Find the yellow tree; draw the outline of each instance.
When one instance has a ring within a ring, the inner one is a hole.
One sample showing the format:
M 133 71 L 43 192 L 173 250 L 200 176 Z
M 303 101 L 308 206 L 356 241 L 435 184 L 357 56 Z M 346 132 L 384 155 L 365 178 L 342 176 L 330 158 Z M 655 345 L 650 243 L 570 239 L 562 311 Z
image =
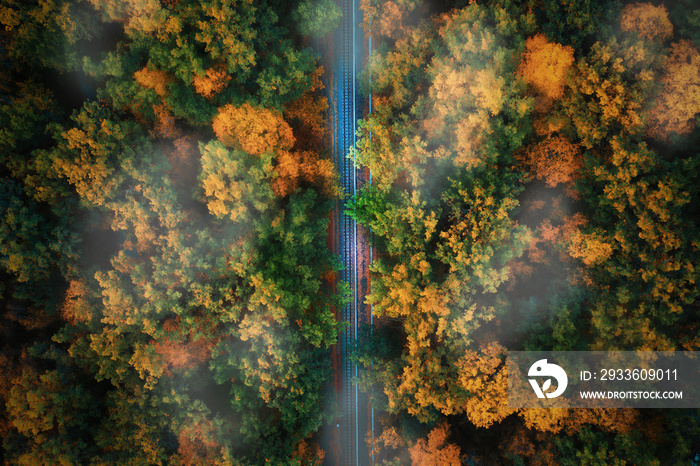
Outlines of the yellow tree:
M 277 148 L 285 150 L 290 149 L 295 141 L 291 128 L 284 120 L 280 113 L 266 108 L 256 107 L 246 103 L 239 107 L 229 104 L 219 109 L 219 112 L 213 121 L 213 129 L 218 138 L 224 145 L 245 151 L 250 154 L 258 155 L 270 152 Z
M 663 5 L 656 7 L 648 3 L 635 3 L 625 5 L 622 10 L 620 22 L 622 31 L 632 31 L 649 40 L 653 40 L 658 39 L 662 41 L 670 38 L 673 33 L 673 26 L 668 16 L 668 12 Z
M 568 70 L 574 62 L 573 51 L 571 47 L 549 42 L 544 35 L 538 34 L 526 40 L 524 52 L 520 63 L 519 70 L 526 82 L 540 95 L 547 101 L 553 101 L 561 97 L 564 93 L 564 80 Z
M 145 88 L 154 90 L 160 97 L 164 97 L 167 93 L 167 86 L 172 82 L 172 78 L 165 72 L 155 69 L 149 69 L 147 66 L 134 73 L 134 78 L 139 85 Z
M 228 151 L 219 141 L 213 141 L 205 145 L 200 143 L 202 170 L 200 174 L 201 187 L 210 213 L 220 218 L 229 218 L 233 221 L 245 221 L 250 220 L 251 216 L 267 209 L 273 195 L 266 181 L 272 171 L 270 156 L 266 158 L 253 157 L 239 150 Z
M 677 43 L 672 44 L 662 80 L 663 90 L 648 114 L 647 127 L 648 132 L 655 137 L 665 140 L 671 133 L 686 134 L 691 132 L 694 126 L 693 121 L 694 116 L 700 112 L 700 54 L 697 49 L 690 41 L 682 40 Z

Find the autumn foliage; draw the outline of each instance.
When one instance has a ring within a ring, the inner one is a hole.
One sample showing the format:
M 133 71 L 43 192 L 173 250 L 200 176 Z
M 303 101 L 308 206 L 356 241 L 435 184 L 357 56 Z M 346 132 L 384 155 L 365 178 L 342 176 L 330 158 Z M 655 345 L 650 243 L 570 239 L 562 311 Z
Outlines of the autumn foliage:
M 301 182 L 314 186 L 327 196 L 335 196 L 338 192 L 336 182 L 336 173 L 331 160 L 319 158 L 317 153 L 310 151 L 279 151 L 277 158 L 276 172 L 278 176 L 272 182 L 272 189 L 278 197 L 284 197 L 294 192 L 299 186 Z
M 682 40 L 671 45 L 669 54 L 662 79 L 663 89 L 657 100 L 651 108 L 648 115 L 647 128 L 650 134 L 661 139 L 666 138 L 672 133 L 687 134 L 691 132 L 694 127 L 694 116 L 700 112 L 700 54 L 697 49 L 690 41 Z
M 539 94 L 548 100 L 556 100 L 564 94 L 564 80 L 568 70 L 574 62 L 573 51 L 571 47 L 550 42 L 541 33 L 527 39 L 525 43 L 525 51 L 522 57 L 519 70 L 526 82 Z
M 544 180 L 549 187 L 554 187 L 561 183 L 572 184 L 582 166 L 581 152 L 579 148 L 560 135 L 550 136 L 525 150 L 519 157 L 530 168 L 534 178 Z
M 11 465 L 127 464 L 132 465 L 313 465 L 338 462 L 336 404 L 330 390 L 338 347 L 352 348 L 359 389 L 366 391 L 382 428 L 369 430 L 366 441 L 375 464 L 654 465 L 692 463 L 700 432 L 700 419 L 694 410 L 577 409 L 519 410 L 508 405 L 508 351 L 700 350 L 700 259 L 700 157 L 696 145 L 700 131 L 700 63 L 697 0 L 639 3 L 635 0 L 452 0 L 430 8 L 427 0 L 360 0 L 365 31 L 373 37 L 367 65 L 358 63 L 358 95 L 371 93 L 371 111 L 357 113 L 359 131 L 351 155 L 358 167 L 357 193 L 344 197 L 330 155 L 345 151 L 328 132 L 335 120 L 329 105 L 346 84 L 336 79 L 340 56 L 326 55 L 327 77 L 309 38 L 329 37 L 343 16 L 336 0 L 1 0 L 0 5 L 0 447 L 0 463 Z M 331 246 L 342 247 L 343 210 L 371 240 L 371 249 L 363 248 L 356 283 L 368 285 L 368 296 L 355 296 L 359 312 L 371 312 L 371 324 L 347 333 L 349 345 L 337 345 L 346 327 L 339 319 L 354 288 Z
M 435 465 L 458 466 L 462 464 L 460 457 L 460 448 L 456 445 L 447 443 L 449 431 L 446 424 L 442 424 L 431 431 L 428 435 L 427 439 L 419 439 L 416 444 L 409 448 L 412 466 L 431 466 Z
M 673 26 L 670 20 L 665 6 L 661 5 L 657 7 L 649 3 L 634 3 L 623 6 L 620 22 L 622 31 L 632 31 L 649 40 L 658 40 L 663 41 L 670 38 L 673 33 Z
M 284 150 L 291 148 L 295 140 L 291 128 L 284 120 L 281 114 L 273 110 L 254 106 L 246 103 L 237 107 L 229 104 L 219 109 L 218 115 L 213 119 L 213 129 L 218 138 L 224 145 L 242 150 L 253 155 L 258 155 L 272 151 L 278 148 Z
M 223 90 L 231 80 L 223 65 L 218 66 L 207 69 L 205 74 L 201 76 L 195 75 L 193 79 L 193 84 L 197 93 L 208 99 L 212 97 Z
M 166 73 L 162 71 L 145 67 L 134 73 L 134 78 L 138 84 L 145 88 L 154 90 L 160 97 L 164 97 L 167 93 L 167 87 L 170 82 L 172 82 L 172 78 Z

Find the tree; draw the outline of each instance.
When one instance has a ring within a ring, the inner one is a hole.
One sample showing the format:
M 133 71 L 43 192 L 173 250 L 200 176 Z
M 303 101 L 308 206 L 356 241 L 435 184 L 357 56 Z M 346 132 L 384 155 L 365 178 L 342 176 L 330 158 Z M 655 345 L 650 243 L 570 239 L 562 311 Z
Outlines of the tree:
M 602 2 L 587 0 L 544 0 L 540 2 L 531 2 L 538 20 L 538 24 L 545 35 L 551 40 L 558 43 L 572 46 L 577 50 L 582 49 L 587 40 L 596 35 L 602 28 L 602 21 L 606 14 L 613 16 L 619 8 L 615 3 L 606 1 Z
M 412 0 L 395 2 L 391 0 L 361 0 L 361 7 L 364 13 L 362 26 L 368 35 L 370 32 L 376 40 L 384 37 L 395 40 L 400 39 L 406 34 L 410 34 L 412 23 L 416 22 L 416 18 L 421 18 L 425 16 L 426 5 L 420 0 Z
M 306 36 L 311 36 L 315 38 L 322 38 L 335 29 L 340 25 L 343 14 L 339 6 L 331 0 L 301 0 L 293 12 L 291 18 L 297 24 L 297 28 L 300 34 Z
M 241 150 L 228 151 L 219 141 L 213 141 L 205 145 L 200 142 L 200 150 L 202 154 L 202 170 L 200 177 L 204 199 L 207 203 L 210 213 L 220 218 L 227 218 L 233 222 L 245 223 L 266 210 L 272 201 L 272 193 L 265 181 L 272 171 L 271 156 L 269 152 L 262 157 L 253 156 Z
M 201 76 L 196 74 L 193 80 L 193 84 L 197 93 L 208 99 L 210 99 L 224 89 L 232 78 L 227 74 L 223 64 L 219 63 L 217 66 L 207 69 L 205 74 Z
M 48 152 L 54 142 L 49 127 L 62 121 L 63 113 L 54 94 L 43 86 L 32 79 L 12 84 L 4 104 L 0 105 L 0 161 L 11 177 L 22 183 L 24 192 L 38 202 L 46 202 L 51 209 L 59 213 L 70 191 L 68 184 L 57 176 Z
M 90 4 L 98 11 L 102 13 L 102 17 L 105 22 L 112 22 L 114 21 L 123 23 L 125 32 L 129 35 L 136 35 L 140 33 L 150 33 L 155 31 L 167 18 L 166 10 L 162 9 L 158 1 L 154 0 L 89 0 Z
M 665 139 L 672 133 L 683 134 L 689 134 L 694 127 L 694 116 L 700 112 L 700 53 L 688 40 L 681 40 L 680 42 L 672 44 L 668 58 L 665 64 L 665 71 L 662 78 L 663 90 L 649 112 L 648 129 L 649 133 L 655 137 Z
M 448 426 L 444 424 L 434 428 L 428 435 L 427 439 L 419 439 L 409 450 L 413 466 L 433 465 L 437 464 L 455 466 L 462 464 L 460 456 L 460 451 L 459 447 L 453 444 L 446 444 L 448 433 Z
M 696 255 L 692 253 L 698 228 L 694 220 L 695 207 L 689 202 L 696 191 L 693 179 L 697 157 L 665 161 L 643 143 L 623 138 L 612 138 L 606 160 L 594 162 L 593 176 L 580 185 L 584 198 L 589 199 L 595 216 L 580 235 L 574 235 L 570 251 L 591 265 L 594 279 L 599 290 L 595 304 L 591 303 L 597 347 L 622 347 L 665 348 L 693 346 L 698 344 L 692 334 L 696 325 L 690 316 L 694 310 Z
M 621 133 L 639 136 L 643 129 L 643 106 L 654 90 L 654 80 L 659 71 L 662 57 L 660 46 L 636 39 L 626 39 L 621 42 L 613 39 L 606 43 L 596 41 L 587 57 L 575 63 L 567 83 L 571 90 L 565 94 L 561 101 L 561 106 L 554 111 L 569 124 L 564 130 L 572 142 L 579 142 L 584 147 L 590 149 L 616 135 Z
M 535 91 L 551 101 L 556 100 L 564 94 L 564 79 L 568 70 L 574 62 L 573 51 L 572 47 L 548 42 L 544 35 L 538 34 L 526 40 L 525 45 L 525 51 L 518 71 L 523 75 L 526 82 L 533 87 Z
M 112 111 L 94 101 L 87 104 L 72 117 L 75 126 L 55 135 L 58 145 L 51 155 L 54 169 L 74 186 L 82 204 L 86 206 L 100 206 L 120 193 L 120 188 L 127 179 L 118 167 L 122 165 L 145 164 L 149 159 L 150 146 L 146 141 L 139 126 L 129 121 L 120 121 Z
M 290 149 L 295 142 L 291 128 L 284 120 L 281 114 L 269 109 L 251 106 L 247 103 L 238 108 L 230 104 L 220 109 L 213 121 L 213 128 L 218 138 L 224 145 L 242 150 L 253 155 L 258 155 L 269 153 L 278 148 L 284 150 Z
M 337 176 L 331 160 L 319 158 L 318 154 L 310 151 L 294 152 L 280 151 L 277 156 L 277 163 L 275 169 L 277 176 L 272 182 L 272 189 L 278 197 L 285 197 L 291 194 L 303 183 L 308 186 L 312 186 L 318 191 L 331 198 L 339 195 L 339 189 L 337 183 Z
M 673 24 L 682 37 L 690 40 L 694 43 L 696 47 L 700 47 L 700 8 L 691 0 L 682 0 L 673 3 L 670 14 Z
M 619 434 L 611 438 L 601 433 L 586 428 L 582 430 L 574 437 L 556 439 L 563 465 L 587 465 L 594 466 L 613 465 L 618 466 L 644 464 L 653 465 L 658 465 L 662 463 L 655 457 L 653 444 L 644 441 L 639 434 L 633 435 Z
M 656 7 L 648 3 L 635 3 L 625 5 L 622 9 L 620 21 L 622 31 L 633 31 L 648 40 L 658 40 L 662 42 L 672 37 L 673 32 L 673 26 L 669 18 L 668 12 L 663 5 Z
M 42 316 L 45 310 L 49 315 L 53 315 L 59 304 L 62 279 L 74 273 L 78 256 L 80 239 L 70 223 L 70 219 L 65 217 L 58 218 L 53 214 L 43 209 L 32 199 L 25 196 L 20 185 L 10 180 L 0 179 L 0 265 L 12 278 L 12 295 L 16 301 L 15 305 L 20 309 L 24 309 L 28 302 L 34 305 L 27 311 L 36 317 Z M 32 318 L 28 318 L 27 323 L 33 327 Z M 34 323 L 41 325 L 40 320 Z
M 579 176 L 579 171 L 583 168 L 580 148 L 575 146 L 562 136 L 550 136 L 534 145 L 526 148 L 523 154 L 518 156 L 524 163 L 530 167 L 533 177 L 545 181 L 548 187 L 554 187 L 562 183 L 573 185 L 574 180 Z
M 65 353 L 55 347 L 42 348 L 41 345 L 36 345 L 28 352 L 37 358 L 53 360 L 57 365 L 56 369 L 42 370 L 37 360 L 26 358 L 21 373 L 13 382 L 6 405 L 9 418 L 22 440 L 22 444 L 18 445 L 6 442 L 5 447 L 9 457 L 19 464 L 67 464 L 87 461 L 95 452 L 91 429 L 99 417 L 101 405 L 100 400 L 82 383 L 79 371 L 73 366 Z
M 326 124 L 329 106 L 328 100 L 322 92 L 324 85 L 321 78 L 325 72 L 323 66 L 318 66 L 313 75 L 313 82 L 311 88 L 297 100 L 291 102 L 285 109 L 283 114 L 286 121 L 292 126 L 296 141 L 296 146 L 303 150 L 317 150 L 325 145 L 328 128 Z
M 62 71 L 74 71 L 80 66 L 77 48 L 79 42 L 88 41 L 99 35 L 101 29 L 90 8 L 86 8 L 84 3 L 70 0 L 49 0 L 18 3 L 11 0 L 3 0 L 0 4 L 0 22 L 9 37 L 8 46 L 8 54 L 11 59 L 21 62 L 29 68 L 46 67 Z

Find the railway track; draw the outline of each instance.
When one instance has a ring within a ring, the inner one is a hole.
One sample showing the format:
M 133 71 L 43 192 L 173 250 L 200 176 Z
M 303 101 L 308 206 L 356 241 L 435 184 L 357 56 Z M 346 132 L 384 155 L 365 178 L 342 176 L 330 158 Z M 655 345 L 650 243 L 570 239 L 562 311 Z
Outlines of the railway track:
M 364 276 L 360 268 L 367 265 L 360 257 L 358 243 L 366 244 L 366 239 L 358 229 L 357 223 L 345 214 L 344 199 L 335 204 L 335 251 L 340 255 L 345 268 L 338 278 L 350 285 L 352 297 L 340 314 L 340 318 L 348 324 L 347 330 L 341 334 L 339 343 L 340 361 L 340 388 L 339 399 L 341 416 L 338 429 L 338 457 L 334 463 L 344 465 L 369 465 L 370 461 L 364 439 L 367 428 L 367 418 L 368 406 L 367 397 L 359 392 L 356 382 L 360 369 L 351 362 L 349 357 L 356 345 L 359 325 L 365 321 L 364 297 L 366 285 L 362 285 L 360 277 Z M 361 174 L 355 168 L 353 160 L 349 158 L 350 149 L 355 146 L 356 138 L 357 120 L 362 117 L 367 100 L 358 95 L 357 75 L 365 57 L 363 52 L 364 36 L 359 27 L 361 19 L 358 0 L 339 0 L 343 15 L 342 24 L 335 33 L 334 50 L 333 122 L 334 142 L 333 153 L 334 163 L 340 175 L 340 183 L 345 193 L 352 196 L 364 183 Z

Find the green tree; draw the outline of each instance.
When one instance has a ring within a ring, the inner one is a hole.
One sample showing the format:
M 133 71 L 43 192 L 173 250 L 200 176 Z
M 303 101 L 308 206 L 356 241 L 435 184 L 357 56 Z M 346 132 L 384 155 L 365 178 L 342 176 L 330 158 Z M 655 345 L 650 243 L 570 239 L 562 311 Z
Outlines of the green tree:
M 94 452 L 92 434 L 92 427 L 99 417 L 101 403 L 92 391 L 82 384 L 82 374 L 72 365 L 69 357 L 62 351 L 55 347 L 43 348 L 38 344 L 29 351 L 37 360 L 26 358 L 20 375 L 14 380 L 6 405 L 9 418 L 20 437 L 6 439 L 4 447 L 12 460 L 19 464 L 68 464 L 87 461 Z M 40 360 L 52 360 L 57 367 L 53 369 L 41 369 Z
M 21 62 L 28 67 L 47 67 L 62 71 L 73 71 L 79 67 L 78 42 L 93 40 L 100 32 L 100 27 L 91 9 L 82 2 L 69 0 L 56 0 L 23 2 L 21 3 L 10 0 L 3 0 L 0 4 L 0 22 L 9 36 L 7 53 L 10 58 Z
M 638 433 L 609 435 L 585 427 L 572 437 L 557 439 L 556 441 L 559 448 L 561 464 L 566 465 L 588 465 L 593 466 L 614 465 L 619 466 L 640 464 L 657 465 L 662 463 L 655 456 L 654 445 L 643 440 Z
M 297 29 L 301 35 L 317 38 L 322 38 L 335 29 L 340 25 L 343 14 L 337 4 L 331 0 L 301 0 L 292 14 L 292 19 L 297 25 Z

